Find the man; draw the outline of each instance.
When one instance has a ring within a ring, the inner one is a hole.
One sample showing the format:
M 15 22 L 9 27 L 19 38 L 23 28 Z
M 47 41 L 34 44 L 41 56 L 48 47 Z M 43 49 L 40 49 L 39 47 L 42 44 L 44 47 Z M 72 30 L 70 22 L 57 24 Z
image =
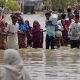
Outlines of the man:
M 8 50 L 9 48 L 14 49 L 18 49 L 19 48 L 18 43 L 18 35 L 19 27 L 17 23 L 17 17 L 14 15 L 12 15 L 11 20 L 12 18 L 12 23 L 8 25 L 7 30 L 8 34 L 7 39 L 7 44 Z
M 54 45 L 55 41 L 54 43 L 55 39 L 55 25 L 54 27 L 53 22 L 54 21 L 50 20 L 51 14 L 49 13 L 47 13 L 45 14 L 46 18 L 46 27 L 45 25 L 46 29 L 46 49 L 49 49 L 49 46 L 51 46 L 51 49 L 54 49 L 55 43 Z

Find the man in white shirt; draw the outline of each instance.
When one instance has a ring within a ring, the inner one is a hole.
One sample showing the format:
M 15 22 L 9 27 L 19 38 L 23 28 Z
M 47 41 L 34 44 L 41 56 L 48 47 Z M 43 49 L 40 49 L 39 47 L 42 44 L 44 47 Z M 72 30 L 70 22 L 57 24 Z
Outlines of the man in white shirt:
M 14 14 L 11 18 L 12 18 L 12 23 L 8 25 L 8 32 L 7 41 L 7 45 L 8 49 L 18 49 L 19 48 L 18 45 L 18 32 L 19 28 L 17 27 L 19 27 L 17 23 L 17 18 Z

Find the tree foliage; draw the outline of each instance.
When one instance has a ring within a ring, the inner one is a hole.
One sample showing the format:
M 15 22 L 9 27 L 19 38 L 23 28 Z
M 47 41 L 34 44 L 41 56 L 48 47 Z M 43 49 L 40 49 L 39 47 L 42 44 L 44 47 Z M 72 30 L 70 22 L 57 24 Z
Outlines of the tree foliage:
M 0 5 L 2 8 L 3 4 L 4 6 L 5 0 L 0 0 Z
M 77 1 L 75 0 L 48 0 L 54 9 L 55 8 L 65 8 L 69 6 L 71 6 Z
M 8 0 L 7 5 L 7 7 L 13 11 L 18 11 L 20 8 L 20 4 L 15 0 Z

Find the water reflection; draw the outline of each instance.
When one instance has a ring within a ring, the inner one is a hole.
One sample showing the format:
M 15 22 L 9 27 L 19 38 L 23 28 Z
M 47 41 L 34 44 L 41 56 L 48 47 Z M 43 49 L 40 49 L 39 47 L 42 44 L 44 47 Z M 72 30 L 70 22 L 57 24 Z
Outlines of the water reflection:
M 76 49 L 71 49 L 68 47 L 61 47 L 61 48 L 57 50 L 58 49 L 53 50 L 37 49 L 32 49 L 30 48 L 26 50 L 21 50 L 20 53 L 21 51 L 21 56 L 22 56 L 24 60 L 24 64 L 30 75 L 32 79 L 33 80 L 76 80 L 74 79 L 79 80 L 80 76 L 79 78 L 80 72 L 80 57 L 79 59 L 80 55 L 80 50 Z
M 76 80 L 74 79 L 78 80 L 80 79 L 79 75 L 80 77 L 80 50 L 78 49 L 71 49 L 68 47 L 61 47 L 61 48 L 57 50 L 58 49 L 53 50 L 37 49 L 30 48 L 26 49 L 21 49 L 19 50 L 22 57 L 24 61 L 24 65 L 28 71 L 30 75 L 32 80 Z M 0 62 L 2 62 L 3 58 L 2 59 L 3 55 L 3 54 L 0 53 Z M 2 53 L 4 52 L 2 51 L 1 51 Z

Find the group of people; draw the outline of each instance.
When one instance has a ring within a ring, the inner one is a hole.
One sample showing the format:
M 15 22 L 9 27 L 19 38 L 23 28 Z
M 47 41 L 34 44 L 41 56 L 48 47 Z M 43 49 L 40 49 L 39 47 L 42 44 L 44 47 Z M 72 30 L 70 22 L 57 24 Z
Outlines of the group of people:
M 73 14 L 70 8 L 69 10 L 68 8 L 67 13 L 61 13 L 61 14 L 50 11 L 50 12 L 45 13 L 46 20 L 45 22 L 45 26 L 46 30 L 41 29 L 40 23 L 36 20 L 33 22 L 33 27 L 31 27 L 28 20 L 25 20 L 25 22 L 21 16 L 18 16 L 14 14 L 11 17 L 12 21 L 13 22 L 9 24 L 5 22 L 4 17 L 3 15 L 1 19 L 0 17 L 0 48 L 2 49 L 9 48 L 7 49 L 13 48 L 11 49 L 27 48 L 29 46 L 33 48 L 43 48 L 43 32 L 47 33 L 46 34 L 46 38 L 45 41 L 46 49 L 49 49 L 50 45 L 52 50 L 53 48 L 54 50 L 55 46 L 60 49 L 60 46 L 68 46 L 69 43 L 71 46 L 71 48 L 79 48 L 80 42 L 80 27 L 79 12 L 77 11 L 73 12 L 75 13 Z
M 28 20 L 25 20 L 24 22 L 23 18 L 14 14 L 11 15 L 12 22 L 9 24 L 3 19 L 5 18 L 0 18 L 0 49 L 7 49 L 5 48 L 12 49 L 27 48 L 29 46 L 35 48 L 42 48 L 43 46 L 43 33 L 41 27 L 40 29 L 40 25 L 39 22 L 35 20 L 33 23 L 33 27 L 31 28 Z
M 49 46 L 51 46 L 51 49 L 54 49 L 56 45 L 58 49 L 59 48 L 61 47 L 59 46 L 68 46 L 70 43 L 72 49 L 73 48 L 79 48 L 80 44 L 80 24 L 79 15 L 79 11 L 74 11 L 74 15 L 72 12 L 70 8 L 68 8 L 67 11 L 67 13 L 63 13 L 59 14 L 59 15 L 54 12 L 55 13 L 51 12 L 51 11 L 45 14 L 46 18 L 46 49 L 49 49 Z

